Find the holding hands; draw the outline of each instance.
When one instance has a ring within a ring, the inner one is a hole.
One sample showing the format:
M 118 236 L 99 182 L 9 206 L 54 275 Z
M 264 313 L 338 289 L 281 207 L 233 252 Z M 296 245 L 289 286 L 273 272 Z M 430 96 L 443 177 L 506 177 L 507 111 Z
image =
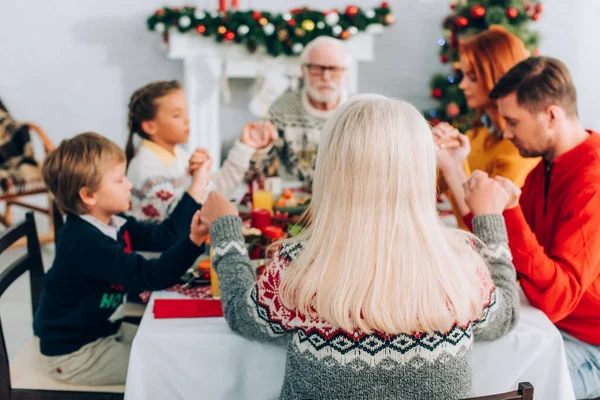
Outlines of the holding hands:
M 236 205 L 228 200 L 221 194 L 217 192 L 211 192 L 200 211 L 200 223 L 208 228 L 217 220 L 222 217 L 229 215 L 238 216 L 238 210 Z
M 432 131 L 437 151 L 437 159 L 439 168 L 445 173 L 455 167 L 461 167 L 464 161 L 470 153 L 470 142 L 468 137 L 462 134 L 456 128 L 445 122 L 443 122 L 432 128 Z
M 196 246 L 200 247 L 205 241 L 209 233 L 208 227 L 201 223 L 201 212 L 199 209 L 194 215 L 191 223 L 190 232 L 190 239 Z
M 463 185 L 465 201 L 474 217 L 487 214 L 501 214 L 506 208 L 511 198 L 509 194 L 496 180 L 489 178 L 487 173 L 477 170 L 472 175 Z
M 218 192 L 211 192 L 208 196 L 201 210 L 197 211 L 193 217 L 191 229 L 190 238 L 193 242 L 199 246 L 203 243 L 209 233 L 210 227 L 216 220 L 227 215 L 231 215 L 238 216 L 238 211 L 237 206 L 233 203 L 227 200 L 223 195 Z
M 212 160 L 206 150 L 202 149 L 197 149 L 190 158 L 189 165 L 189 171 L 192 176 L 192 181 L 188 193 L 195 201 L 199 203 L 203 197 L 207 185 L 209 180 L 210 172 L 212 165 Z
M 509 196 L 509 200 L 504 210 L 513 208 L 519 205 L 519 202 L 521 193 L 521 189 L 517 186 L 510 180 L 504 177 L 497 176 L 494 178 L 498 184 L 507 192 Z
M 244 126 L 240 140 L 241 143 L 256 150 L 265 148 L 272 144 L 278 137 L 277 131 L 274 125 L 269 121 L 262 121 L 251 123 Z

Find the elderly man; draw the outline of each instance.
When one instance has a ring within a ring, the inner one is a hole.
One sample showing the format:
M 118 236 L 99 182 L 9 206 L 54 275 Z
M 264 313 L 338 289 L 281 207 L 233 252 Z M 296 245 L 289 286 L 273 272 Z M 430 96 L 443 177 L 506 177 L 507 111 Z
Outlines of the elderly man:
M 318 37 L 307 45 L 302 55 L 302 74 L 304 86 L 300 91 L 289 91 L 280 96 L 270 107 L 268 117 L 272 124 L 251 124 L 250 128 L 263 130 L 276 129 L 279 138 L 266 156 L 258 154 L 253 161 L 249 177 L 254 179 L 257 175 L 272 176 L 278 175 L 286 179 L 301 180 L 308 188 L 311 183 L 317 148 L 321 129 L 327 119 L 348 96 L 345 86 L 347 73 L 348 57 L 345 47 L 341 41 L 330 37 Z

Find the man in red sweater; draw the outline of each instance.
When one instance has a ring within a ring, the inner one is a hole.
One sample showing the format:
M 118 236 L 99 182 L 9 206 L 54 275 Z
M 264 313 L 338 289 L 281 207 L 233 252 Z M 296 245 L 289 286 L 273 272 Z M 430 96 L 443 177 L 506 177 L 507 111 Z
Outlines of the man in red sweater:
M 497 99 L 500 113 L 507 122 L 503 137 L 512 141 L 523 157 L 543 157 L 539 165 L 531 171 L 521 191 L 507 179 L 498 176 L 497 180 L 512 196 L 504 213 L 514 265 L 519 275 L 521 286 L 531 304 L 543 311 L 555 324 L 563 335 L 569 367 L 577 399 L 586 399 L 600 396 L 600 134 L 583 129 L 578 119 L 576 90 L 566 66 L 557 59 L 538 57 L 522 61 L 501 78 L 490 94 L 490 98 Z

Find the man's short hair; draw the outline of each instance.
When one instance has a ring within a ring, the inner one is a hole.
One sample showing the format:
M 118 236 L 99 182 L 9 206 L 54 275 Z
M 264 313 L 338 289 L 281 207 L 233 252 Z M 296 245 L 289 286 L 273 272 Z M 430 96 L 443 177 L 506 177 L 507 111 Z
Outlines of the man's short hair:
M 547 57 L 530 57 L 511 68 L 497 83 L 489 95 L 489 99 L 499 99 L 516 91 L 518 104 L 533 113 L 539 113 L 551 105 L 557 105 L 564 109 L 569 117 L 577 118 L 577 98 L 576 89 L 566 65 L 558 59 Z
M 79 193 L 80 189 L 85 187 L 93 191 L 97 190 L 106 171 L 117 163 L 125 162 L 125 154 L 121 148 L 107 138 L 92 132 L 79 134 L 71 139 L 63 140 L 58 147 L 49 153 L 45 159 L 42 168 L 42 175 L 47 188 L 52 194 L 58 206 L 63 212 L 81 215 L 89 212 L 82 200 Z

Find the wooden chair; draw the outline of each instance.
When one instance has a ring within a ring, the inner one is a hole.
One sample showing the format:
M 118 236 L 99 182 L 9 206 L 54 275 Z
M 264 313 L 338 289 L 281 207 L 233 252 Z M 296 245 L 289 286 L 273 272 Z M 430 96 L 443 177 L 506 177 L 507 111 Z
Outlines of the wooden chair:
M 533 400 L 534 396 L 534 387 L 528 382 L 521 382 L 518 386 L 518 390 L 499 394 L 477 397 L 470 398 L 465 400 Z
M 52 222 L 54 238 L 55 242 L 56 242 L 58 235 L 59 230 L 61 229 L 64 224 L 64 217 L 62 213 L 55 200 L 54 199 L 51 201 L 52 209 Z
M 17 206 L 36 211 L 49 216 L 50 220 L 50 232 L 41 235 L 39 239 L 42 244 L 54 241 L 54 236 L 52 228 L 52 211 L 50 206 L 51 200 L 49 196 L 48 207 L 42 207 L 28 203 L 23 201 L 24 198 L 42 194 L 49 194 L 42 179 L 37 179 L 22 185 L 13 185 L 9 184 L 6 190 L 0 193 L 0 202 L 5 202 L 5 210 L 4 214 L 0 214 L 0 224 L 9 227 L 13 224 L 12 211 L 12 207 Z M 27 123 L 30 132 L 35 132 L 42 143 L 44 152 L 44 157 L 55 147 L 44 131 L 39 125 L 32 123 Z
M 9 364 L 8 355 L 1 323 L 0 320 L 0 399 L 5 400 L 123 400 L 124 385 L 88 387 L 66 384 L 52 379 L 43 374 L 39 366 L 43 363 L 40 358 L 38 342 L 36 338 L 31 339 L 19 352 Z M 28 212 L 25 221 L 10 227 L 0 238 L 0 254 L 21 238 L 26 238 L 27 244 L 27 253 L 11 264 L 0 274 L 0 298 L 14 281 L 29 271 L 32 307 L 34 315 L 39 304 L 44 276 L 44 272 L 39 241 L 32 211 Z

